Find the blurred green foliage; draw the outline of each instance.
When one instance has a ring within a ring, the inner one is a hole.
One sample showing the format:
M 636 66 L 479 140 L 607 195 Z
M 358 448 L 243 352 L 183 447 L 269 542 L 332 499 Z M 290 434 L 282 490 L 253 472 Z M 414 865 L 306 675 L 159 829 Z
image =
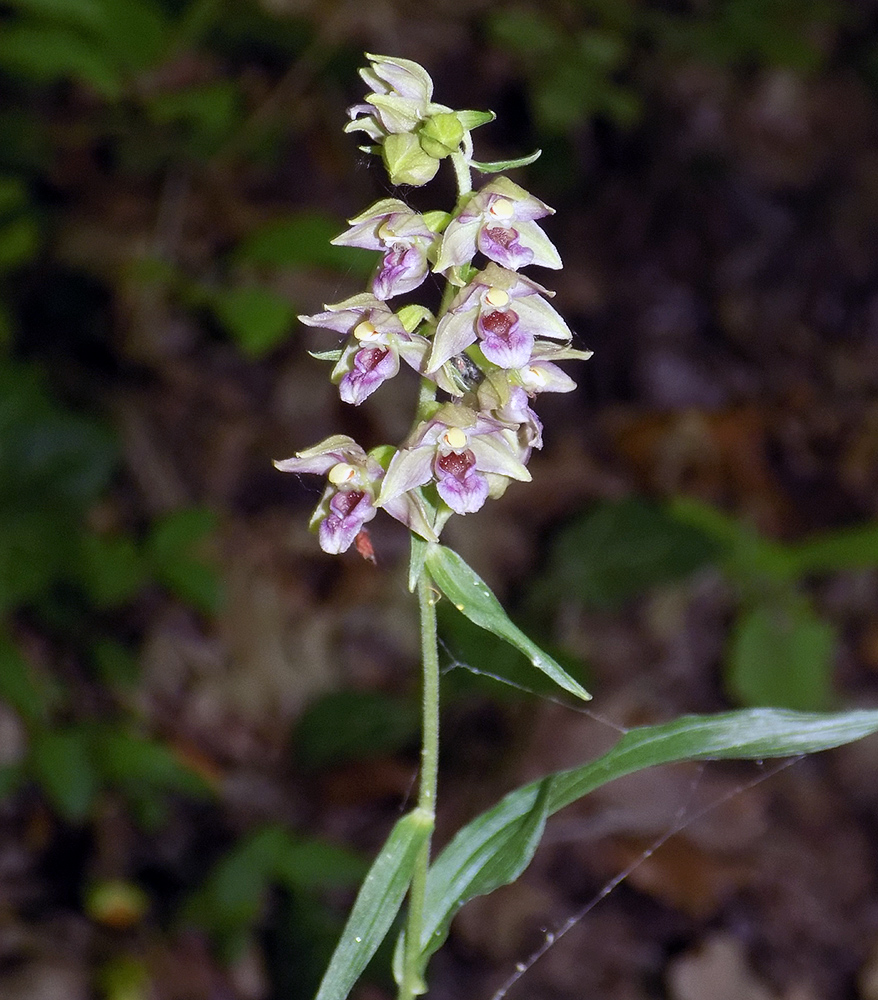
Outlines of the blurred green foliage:
M 264 826 L 241 838 L 213 869 L 197 892 L 191 896 L 182 914 L 182 921 L 208 929 L 229 961 L 239 955 L 246 945 L 266 905 L 269 891 L 274 887 L 307 897 L 311 906 L 319 906 L 318 891 L 331 887 L 352 888 L 364 877 L 368 866 L 364 859 L 348 851 L 315 839 L 297 838 L 280 826 Z M 333 940 L 330 936 L 324 944 L 330 948 Z
M 219 331 L 247 358 L 264 358 L 288 336 L 298 308 L 278 287 L 285 271 L 313 269 L 366 274 L 374 262 L 362 251 L 327 246 L 345 221 L 307 211 L 251 221 L 246 230 L 222 225 L 223 249 L 195 268 L 181 255 L 137 241 L 92 254 L 92 232 L 85 237 L 86 256 L 69 255 L 60 234 L 77 238 L 83 194 L 139 190 L 148 204 L 167 172 L 181 171 L 210 186 L 238 156 L 277 162 L 280 139 L 254 115 L 253 72 L 266 79 L 294 65 L 313 43 L 315 26 L 299 18 L 280 19 L 252 1 L 232 5 L 208 0 L 11 0 L 0 4 L 0 569 L 0 700 L 20 721 L 23 746 L 0 765 L 0 798 L 37 793 L 58 822 L 80 828 L 98 823 L 108 801 L 121 802 L 134 821 L 148 832 L 167 822 L 173 801 L 216 802 L 217 774 L 151 731 L 138 706 L 140 614 L 156 601 L 176 601 L 209 621 L 223 606 L 222 580 L 214 552 L 220 523 L 217 511 L 194 505 L 147 517 L 132 505 L 132 488 L 116 431 L 105 364 L 123 373 L 145 362 L 108 334 L 116 301 L 135 294 L 190 312 L 209 338 Z M 262 916 L 259 902 L 271 886 L 309 901 L 294 936 L 312 941 L 316 976 L 337 928 L 315 896 L 321 887 L 352 884 L 364 871 L 359 859 L 321 842 L 299 840 L 279 828 L 263 827 L 238 842 L 193 899 L 185 917 L 204 927 L 227 954 Z M 106 291 L 104 310 L 82 340 L 77 298 L 61 307 L 51 276 L 58 270 Z M 37 329 L 25 306 L 34 286 L 50 323 L 70 315 L 72 329 Z M 107 964 L 107 982 L 128 982 L 130 964 L 122 954 Z M 315 58 L 315 73 L 326 72 L 336 54 L 330 50 Z M 142 994 L 145 970 L 138 962 L 135 979 Z M 97 161 L 100 177 L 88 176 Z
M 691 10 L 685 4 L 668 11 L 631 0 L 579 0 L 575 3 L 517 4 L 492 10 L 487 19 L 488 35 L 495 44 L 515 55 L 527 76 L 532 110 L 538 130 L 547 134 L 566 134 L 599 115 L 624 128 L 637 122 L 644 111 L 646 81 L 638 79 L 635 68 L 649 64 L 649 54 L 665 60 L 688 61 L 745 67 L 774 66 L 805 72 L 818 70 L 828 56 L 821 43 L 828 33 L 851 17 L 845 6 L 832 0 L 723 0 Z
M 731 586 L 738 605 L 723 664 L 725 683 L 732 699 L 744 705 L 811 710 L 829 709 L 834 702 L 832 677 L 837 638 L 832 624 L 817 612 L 807 592 L 807 583 L 821 575 L 878 567 L 878 524 L 872 523 L 820 533 L 799 543 L 783 543 L 763 537 L 745 522 L 689 497 L 665 505 L 632 498 L 603 502 L 567 524 L 554 539 L 545 570 L 531 589 L 527 603 L 531 617 L 536 621 L 550 609 L 573 599 L 593 608 L 616 608 L 655 586 L 669 584 L 709 565 L 718 568 Z

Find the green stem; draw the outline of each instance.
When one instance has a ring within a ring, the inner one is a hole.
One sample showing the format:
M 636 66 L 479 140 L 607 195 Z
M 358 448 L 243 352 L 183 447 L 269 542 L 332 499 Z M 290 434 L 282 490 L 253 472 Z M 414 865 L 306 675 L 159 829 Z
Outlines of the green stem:
M 438 770 L 439 740 L 439 664 L 435 607 L 436 593 L 429 575 L 425 568 L 420 574 L 418 588 L 423 675 L 423 709 L 420 781 L 418 806 L 429 814 L 431 818 L 435 816 Z M 410 1000 L 427 991 L 421 975 L 420 958 L 426 884 L 430 858 L 430 841 L 428 837 L 417 859 L 410 889 L 403 961 L 403 975 L 397 1000 Z

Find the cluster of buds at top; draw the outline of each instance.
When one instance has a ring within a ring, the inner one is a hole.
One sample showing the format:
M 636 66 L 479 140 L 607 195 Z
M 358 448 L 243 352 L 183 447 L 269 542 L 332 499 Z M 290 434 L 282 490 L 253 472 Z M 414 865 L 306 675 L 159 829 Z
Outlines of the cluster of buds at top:
M 433 82 L 422 66 L 408 60 L 369 55 L 370 65 L 359 72 L 371 90 L 364 103 L 351 108 L 347 130 L 364 130 L 375 145 L 362 148 L 381 155 L 393 184 L 423 185 L 434 176 L 442 159 L 451 158 L 458 182 L 459 198 L 454 211 L 415 212 L 398 198 L 383 199 L 355 218 L 334 243 L 377 251 L 381 256 L 368 290 L 299 320 L 342 336 L 341 347 L 319 354 L 336 362 L 331 377 L 344 401 L 358 406 L 401 369 L 400 360 L 417 372 L 432 390 L 422 394 L 413 429 L 400 447 L 382 446 L 367 453 L 352 439 L 338 434 L 276 465 L 283 471 L 326 475 L 327 487 L 311 521 L 325 552 L 340 553 L 351 546 L 380 507 L 425 539 L 435 541 L 449 515 L 477 512 L 489 497 L 500 497 L 512 480 L 530 481 L 527 463 L 533 448 L 542 448 L 542 426 L 530 403 L 541 392 L 570 392 L 576 385 L 554 362 L 591 355 L 572 347 L 572 333 L 549 301 L 553 293 L 518 270 L 530 264 L 560 269 L 559 253 L 536 222 L 554 210 L 502 175 L 471 191 L 471 170 L 489 174 L 533 159 L 487 165 L 472 160 L 471 129 L 494 118 L 490 112 L 455 111 L 432 102 Z M 421 305 L 406 305 L 394 311 L 389 302 L 418 288 L 432 272 L 446 278 L 446 293 L 438 315 Z

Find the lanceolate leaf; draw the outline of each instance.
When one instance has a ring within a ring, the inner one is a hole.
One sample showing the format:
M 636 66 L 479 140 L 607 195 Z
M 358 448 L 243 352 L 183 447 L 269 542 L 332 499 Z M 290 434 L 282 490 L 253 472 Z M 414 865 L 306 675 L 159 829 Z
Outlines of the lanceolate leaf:
M 686 716 L 666 724 L 632 729 L 608 753 L 585 765 L 556 773 L 518 789 L 461 829 L 430 868 L 427 886 L 427 906 L 421 942 L 425 961 L 443 944 L 452 917 L 465 902 L 517 877 L 533 857 L 539 837 L 524 835 L 529 828 L 537 835 L 541 827 L 538 817 L 552 814 L 612 780 L 647 767 L 684 760 L 727 759 L 756 759 L 790 756 L 819 751 L 849 743 L 878 731 L 878 709 L 826 715 L 767 709 L 755 709 L 710 716 Z
M 422 940 L 422 960 L 423 966 L 446 939 L 451 920 L 463 903 L 476 896 L 488 894 L 497 888 L 515 881 L 527 866 L 541 840 L 548 812 L 549 782 L 543 781 L 530 786 L 522 797 L 521 810 L 511 819 L 503 813 L 492 810 L 483 814 L 461 831 L 467 834 L 463 843 L 455 847 L 458 837 L 454 839 L 430 869 L 425 906 L 425 925 Z
M 370 870 L 359 892 L 353 908 L 320 986 L 316 1000 L 344 1000 L 383 940 L 396 916 L 410 883 L 417 855 L 432 830 L 432 818 L 424 811 L 416 808 L 397 822 Z
M 591 695 L 574 680 L 554 659 L 544 652 L 513 624 L 487 585 L 456 552 L 441 545 L 432 544 L 426 553 L 426 566 L 434 581 L 460 612 L 480 627 L 500 637 L 518 649 L 539 669 L 565 690 L 584 700 L 590 699 Z

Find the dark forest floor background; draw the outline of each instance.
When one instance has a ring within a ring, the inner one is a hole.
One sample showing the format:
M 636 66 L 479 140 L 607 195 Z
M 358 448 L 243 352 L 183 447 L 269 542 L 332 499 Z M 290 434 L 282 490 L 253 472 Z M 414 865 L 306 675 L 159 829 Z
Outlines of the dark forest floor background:
M 878 693 L 878 7 L 872 2 L 441 4 L 351 4 L 13 0 L 0 4 L 0 327 L 0 793 L 0 996 L 14 1000 L 298 1000 L 311 995 L 365 864 L 410 796 L 416 775 L 417 625 L 406 583 L 407 541 L 396 522 L 373 522 L 376 562 L 324 556 L 306 528 L 318 485 L 275 472 L 270 463 L 340 431 L 371 447 L 407 432 L 415 386 L 383 391 L 357 411 L 343 405 L 311 351 L 334 346 L 293 319 L 361 290 L 369 262 L 327 250 L 324 242 L 388 188 L 342 129 L 346 107 L 360 99 L 362 51 L 402 55 L 427 66 L 443 104 L 496 110 L 499 121 L 475 133 L 480 160 L 545 151 L 517 180 L 558 210 L 546 226 L 566 265 L 548 278 L 557 306 L 594 358 L 576 369 L 577 393 L 540 401 L 547 447 L 532 460 L 533 482 L 448 528 L 448 539 L 506 600 L 511 613 L 574 663 L 594 693 L 594 717 L 473 676 L 465 665 L 521 679 L 519 666 L 443 617 L 447 669 L 439 839 L 520 782 L 603 751 L 620 728 L 757 701 L 764 690 L 794 707 L 874 706 Z M 465 908 L 433 970 L 431 998 L 488 997 L 532 950 L 682 817 L 695 817 L 582 919 L 509 993 L 534 999 L 874 1000 L 878 995 L 878 745 L 872 740 L 771 773 L 772 764 L 665 768 L 614 783 L 559 818 L 523 880 Z M 786 577 L 772 573 L 773 547 L 813 537 L 842 538 L 841 554 Z M 678 497 L 723 519 L 727 547 L 703 547 L 679 521 Z M 363 1000 L 394 995 L 377 962 Z

